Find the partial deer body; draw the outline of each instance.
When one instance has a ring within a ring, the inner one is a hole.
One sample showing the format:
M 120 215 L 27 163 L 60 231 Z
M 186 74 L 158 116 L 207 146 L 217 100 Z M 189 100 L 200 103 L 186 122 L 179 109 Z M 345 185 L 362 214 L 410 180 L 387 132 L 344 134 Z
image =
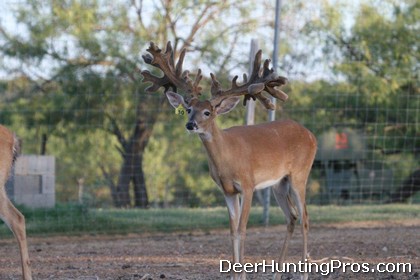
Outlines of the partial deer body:
M 274 87 L 283 85 L 287 79 L 275 75 L 268 67 L 267 59 L 264 64 L 264 68 L 260 70 L 261 52 L 257 53 L 250 80 L 245 79 L 244 85 L 237 85 L 235 76 L 232 82 L 232 89 L 222 90 L 220 84 L 212 73 L 212 99 L 201 101 L 198 98 L 201 89 L 197 85 L 201 77 L 200 70 L 193 84 L 187 74 L 182 74 L 182 61 L 186 51 L 181 52 L 181 57 L 175 68 L 172 49 L 169 44 L 165 53 L 152 44 L 148 50 L 154 57 L 145 57 L 145 61 L 161 69 L 165 75 L 160 79 L 147 72 L 142 72 L 146 81 L 153 81 L 152 91 L 164 85 L 167 98 L 173 107 L 183 106 L 188 114 L 187 130 L 198 134 L 207 152 L 210 174 L 212 178 L 224 193 L 229 213 L 234 263 L 244 263 L 244 243 L 253 194 L 255 190 L 271 186 L 276 199 L 286 217 L 287 225 L 287 234 L 279 258 L 280 265 L 284 262 L 289 241 L 293 233 L 296 220 L 300 217 L 303 239 L 302 262 L 307 262 L 307 248 L 308 216 L 306 209 L 305 196 L 306 185 L 316 151 L 316 139 L 310 131 L 293 121 L 278 121 L 250 126 L 238 126 L 223 130 L 218 128 L 215 121 L 216 116 L 230 112 L 238 104 L 241 94 L 245 96 L 244 102 L 250 98 L 257 99 L 268 109 L 272 109 L 272 102 L 260 93 L 264 91 L 283 101 L 287 99 L 287 95 Z M 169 87 L 182 89 L 187 93 L 185 97 L 168 90 Z M 232 274 L 232 279 L 245 279 L 247 275 L 243 274 Z M 274 279 L 280 279 L 280 274 L 275 274 Z M 307 273 L 301 277 L 307 279 Z
M 20 251 L 22 268 L 23 280 L 32 280 L 26 237 L 25 222 L 24 216 L 15 208 L 7 196 L 5 189 L 5 185 L 8 179 L 14 159 L 16 155 L 17 141 L 13 134 L 3 126 L 0 125 L 0 218 L 6 223 L 13 233 L 16 238 L 17 239 Z

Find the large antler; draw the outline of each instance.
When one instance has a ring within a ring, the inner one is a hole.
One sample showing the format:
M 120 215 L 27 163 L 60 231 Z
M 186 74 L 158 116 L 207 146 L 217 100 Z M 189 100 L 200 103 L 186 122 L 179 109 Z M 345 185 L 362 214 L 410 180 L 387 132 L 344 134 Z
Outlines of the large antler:
M 219 82 L 213 74 L 211 74 L 212 82 L 211 91 L 212 95 L 211 104 L 219 104 L 223 99 L 231 97 L 244 95 L 244 99 L 243 104 L 246 105 L 247 100 L 253 99 L 254 100 L 258 99 L 267 109 L 275 110 L 275 106 L 270 99 L 263 95 L 262 94 L 263 90 L 267 92 L 272 96 L 283 101 L 287 101 L 288 95 L 275 87 L 285 85 L 288 80 L 284 77 L 276 75 L 273 69 L 269 69 L 270 60 L 266 59 L 264 62 L 263 69 L 261 69 L 261 60 L 262 52 L 260 49 L 256 54 L 251 75 L 248 82 L 246 74 L 243 75 L 244 82 L 241 86 L 236 83 L 238 76 L 235 76 L 232 80 L 232 85 L 230 89 L 226 90 L 222 90 Z
M 152 85 L 145 90 L 148 92 L 156 92 L 160 87 L 164 87 L 165 93 L 170 87 L 176 92 L 179 87 L 186 95 L 185 99 L 188 103 L 192 98 L 196 98 L 201 95 L 202 88 L 198 85 L 202 78 L 201 70 L 199 69 L 194 81 L 190 79 L 188 70 L 182 71 L 182 65 L 185 57 L 186 49 L 183 49 L 175 67 L 174 58 L 174 52 L 170 42 L 167 43 L 165 53 L 160 49 L 152 42 L 147 50 L 150 54 L 143 55 L 143 60 L 147 63 L 160 69 L 164 73 L 164 77 L 159 77 L 152 74 L 149 71 L 145 70 L 140 73 L 144 76 L 143 82 L 152 82 Z
M 254 100 L 258 99 L 266 108 L 274 110 L 275 107 L 271 100 L 262 94 L 263 91 L 267 92 L 272 96 L 283 101 L 287 101 L 288 95 L 275 87 L 285 85 L 287 81 L 286 77 L 277 76 L 272 68 L 269 68 L 270 60 L 266 59 L 263 65 L 263 69 L 261 69 L 261 60 L 262 52 L 260 49 L 256 54 L 249 82 L 245 73 L 243 77 L 244 82 L 241 86 L 237 84 L 238 75 L 233 78 L 231 88 L 227 90 L 222 90 L 221 85 L 214 75 L 211 74 L 212 83 L 211 88 L 212 97 L 210 101 L 216 105 L 226 98 L 244 95 L 244 99 L 243 104 L 246 105 L 247 100 L 253 99 Z M 184 100 L 188 103 L 194 98 L 198 98 L 201 94 L 202 88 L 198 85 L 202 78 L 201 70 L 199 68 L 194 81 L 190 79 L 188 70 L 183 71 L 182 66 L 186 51 L 187 50 L 183 49 L 176 65 L 174 61 L 174 52 L 169 41 L 164 52 L 160 49 L 152 42 L 147 50 L 150 54 L 142 55 L 145 62 L 159 69 L 164 73 L 163 77 L 156 76 L 145 70 L 141 72 L 144 78 L 143 82 L 150 82 L 153 84 L 145 90 L 151 93 L 157 91 L 160 87 L 164 87 L 165 92 L 171 87 L 175 92 L 179 87 L 186 95 Z

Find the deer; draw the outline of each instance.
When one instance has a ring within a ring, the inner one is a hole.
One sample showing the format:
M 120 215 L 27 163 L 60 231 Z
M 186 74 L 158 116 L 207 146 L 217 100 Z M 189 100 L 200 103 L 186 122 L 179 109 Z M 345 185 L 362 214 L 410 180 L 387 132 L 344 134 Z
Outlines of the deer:
M 4 126 L 0 125 L 0 217 L 10 229 L 13 233 L 18 243 L 20 252 L 22 271 L 22 280 L 32 280 L 26 234 L 25 218 L 14 206 L 6 194 L 5 185 L 10 175 L 11 169 L 16 159 L 19 143 L 15 135 Z
M 188 117 L 186 125 L 187 131 L 198 135 L 207 153 L 210 176 L 223 193 L 228 210 L 230 225 L 230 231 L 233 263 L 244 264 L 244 245 L 248 220 L 254 191 L 272 186 L 272 190 L 277 201 L 286 218 L 287 232 L 280 254 L 278 265 L 285 261 L 289 242 L 292 236 L 297 219 L 300 219 L 303 239 L 302 262 L 307 263 L 307 239 L 309 223 L 305 199 L 306 186 L 317 148 L 316 138 L 309 130 L 292 120 L 275 121 L 248 126 L 236 126 L 222 130 L 217 126 L 215 119 L 220 115 L 228 113 L 236 107 L 242 96 L 244 106 L 249 99 L 258 100 L 268 111 L 276 108 L 272 101 L 261 93 L 265 92 L 281 101 L 285 101 L 289 96 L 278 88 L 286 84 L 287 79 L 281 76 L 277 76 L 273 69 L 269 69 L 270 60 L 266 58 L 261 69 L 262 50 L 257 51 L 249 79 L 245 73 L 243 77 L 243 83 L 237 84 L 238 75 L 233 78 L 229 89 L 222 89 L 221 84 L 211 72 L 211 98 L 200 100 L 202 89 L 199 84 L 203 76 L 199 68 L 193 80 L 188 70 L 183 71 L 183 62 L 187 50 L 183 48 L 175 65 L 174 51 L 169 41 L 166 46 L 166 50 L 162 51 L 158 46 L 151 42 L 146 54 L 142 56 L 145 63 L 153 66 L 163 72 L 162 78 L 146 70 L 141 71 L 144 81 L 152 84 L 146 88 L 146 92 L 156 92 L 162 86 L 169 103 L 175 108 L 184 107 Z M 246 273 L 231 273 L 231 279 L 246 279 Z M 281 279 L 280 273 L 275 272 L 274 279 Z M 308 275 L 304 273 L 300 278 L 307 279 Z M 183 95 L 176 92 L 181 90 Z

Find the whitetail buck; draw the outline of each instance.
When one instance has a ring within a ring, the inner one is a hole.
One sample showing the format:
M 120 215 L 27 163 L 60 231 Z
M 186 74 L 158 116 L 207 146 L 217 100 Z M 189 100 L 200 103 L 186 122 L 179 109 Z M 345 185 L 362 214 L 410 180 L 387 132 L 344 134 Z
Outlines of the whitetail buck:
M 18 144 L 17 140 L 11 132 L 3 126 L 0 125 L 0 217 L 9 227 L 15 236 L 18 242 L 20 251 L 22 268 L 22 278 L 25 280 L 30 280 L 32 279 L 28 252 L 24 217 L 13 205 L 7 196 L 5 189 L 5 185 L 10 173 L 14 160 L 15 160 Z
M 251 98 L 260 100 L 267 109 L 276 109 L 270 99 L 262 95 L 263 91 L 283 101 L 287 100 L 287 95 L 275 87 L 284 85 L 287 81 L 285 77 L 276 76 L 273 69 L 269 69 L 269 59 L 265 61 L 261 70 L 261 50 L 256 55 L 249 81 L 245 74 L 243 84 L 237 85 L 237 76 L 233 78 L 231 88 L 225 91 L 212 73 L 211 100 L 198 100 L 201 93 L 200 81 L 202 77 L 200 69 L 193 82 L 189 77 L 189 72 L 181 70 L 185 54 L 185 49 L 181 53 L 175 66 L 173 50 L 169 42 L 164 53 L 154 43 L 146 50 L 150 53 L 143 56 L 144 61 L 162 70 L 164 77 L 157 77 L 146 71 L 141 71 L 145 82 L 153 82 L 147 91 L 152 92 L 163 86 L 167 97 L 173 107 L 183 106 L 188 114 L 187 130 L 198 134 L 207 152 L 210 175 L 223 192 L 228 207 L 233 251 L 233 263 L 244 263 L 244 244 L 246 229 L 254 190 L 271 186 L 277 201 L 286 216 L 287 226 L 287 234 L 280 254 L 279 266 L 284 262 L 289 241 L 292 235 L 297 217 L 301 219 L 303 240 L 302 261 L 306 263 L 307 249 L 308 215 L 306 210 L 305 195 L 306 184 L 315 155 L 317 143 L 313 134 L 295 121 L 277 121 L 251 126 L 238 126 L 223 130 L 217 127 L 215 119 L 218 115 L 231 111 L 240 100 L 240 96 L 245 95 L 244 104 Z M 232 274 L 233 279 L 245 279 L 246 274 Z M 174 92 L 178 89 L 183 90 L 185 97 Z M 274 279 L 280 279 L 280 274 L 275 274 Z M 305 273 L 302 278 L 308 278 Z

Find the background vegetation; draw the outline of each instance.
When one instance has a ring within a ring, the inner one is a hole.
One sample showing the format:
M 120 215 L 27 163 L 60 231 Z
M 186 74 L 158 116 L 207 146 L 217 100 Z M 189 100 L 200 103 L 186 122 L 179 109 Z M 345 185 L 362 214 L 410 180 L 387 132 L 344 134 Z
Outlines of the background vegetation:
M 85 207 L 124 207 L 215 206 L 223 204 L 223 198 L 208 175 L 206 158 L 200 142 L 194 137 L 185 133 L 182 117 L 175 116 L 160 93 L 146 95 L 139 70 L 146 67 L 141 57 L 151 40 L 162 46 L 170 39 L 178 53 L 182 47 L 188 48 L 187 65 L 193 72 L 200 67 L 208 79 L 211 70 L 227 85 L 232 75 L 247 72 L 249 40 L 256 36 L 266 57 L 271 56 L 274 13 L 273 1 L 160 1 L 130 1 L 82 0 L 48 1 L 26 0 L 7 6 L 10 13 L 0 23 L 0 122 L 15 131 L 23 141 L 23 154 L 54 154 L 57 164 L 56 176 L 57 198 L 60 203 L 77 202 L 79 187 L 83 181 L 84 191 L 77 217 L 85 217 Z M 420 166 L 419 20 L 420 16 L 420 2 L 415 0 L 393 1 L 363 1 L 350 5 L 343 1 L 320 1 L 286 1 L 283 5 L 279 73 L 290 78 L 290 84 L 283 90 L 289 94 L 289 102 L 280 105 L 277 118 L 292 118 L 304 124 L 318 136 L 332 128 L 350 127 L 360 131 L 367 143 L 365 167 L 373 170 L 378 169 L 392 172 L 394 178 L 381 197 L 382 201 Z M 323 187 L 322 171 L 314 169 L 309 201 L 317 202 Z M 219 120 L 222 127 L 243 123 L 243 107 Z M 100 220 L 103 213 L 120 216 L 112 210 L 95 210 L 88 215 Z M 266 120 L 266 112 L 257 106 L 257 122 Z

